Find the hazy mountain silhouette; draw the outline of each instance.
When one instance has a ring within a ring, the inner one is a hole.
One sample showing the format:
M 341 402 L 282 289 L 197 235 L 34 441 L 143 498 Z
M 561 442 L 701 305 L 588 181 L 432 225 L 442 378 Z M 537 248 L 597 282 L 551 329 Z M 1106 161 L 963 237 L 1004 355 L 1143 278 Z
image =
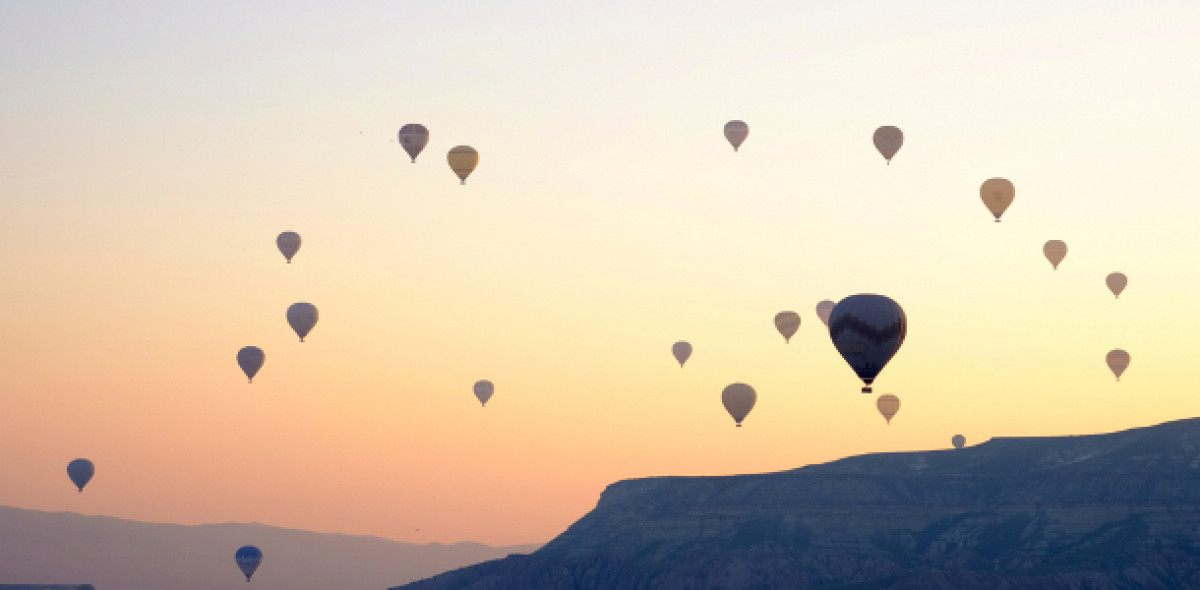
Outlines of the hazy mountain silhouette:
M 966 449 L 865 455 L 779 473 L 722 477 L 670 477 L 623 481 L 609 486 L 594 509 L 537 552 L 476 565 L 403 586 L 407 590 L 492 590 L 565 587 L 574 590 L 737 590 L 866 589 L 979 590 L 1200 588 L 1200 418 L 1109 434 L 1042 438 L 998 438 Z
M 192 526 L 146 523 L 111 518 L 0 507 L 0 584 L 38 584 L 37 589 L 50 584 L 91 584 L 100 590 L 168 590 L 284 588 L 291 590 L 327 590 L 331 588 L 377 590 L 406 579 L 414 580 L 454 568 L 514 553 L 526 553 L 537 548 L 537 544 L 495 548 L 475 543 L 417 545 L 373 537 L 318 533 L 252 524 L 220 524 Z M 234 551 L 248 543 L 263 549 L 264 560 L 249 587 L 234 562 Z

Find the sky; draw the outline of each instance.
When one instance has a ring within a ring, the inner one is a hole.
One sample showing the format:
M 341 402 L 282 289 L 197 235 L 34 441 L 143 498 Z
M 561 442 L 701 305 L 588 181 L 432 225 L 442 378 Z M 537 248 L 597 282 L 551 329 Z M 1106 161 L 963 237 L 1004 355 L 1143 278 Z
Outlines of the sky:
M 948 448 L 955 433 L 974 445 L 998 436 L 1042 436 L 1107 432 L 1195 416 L 1194 357 L 1200 346 L 1200 277 L 1195 166 L 1200 153 L 1200 5 L 1183 1 L 953 2 L 605 1 L 445 2 L 8 2 L 0 4 L 0 322 L 0 505 L 176 523 L 249 522 L 418 542 L 538 543 L 548 541 L 593 507 L 607 484 L 628 478 L 773 472 L 865 453 Z M 814 306 L 858 293 L 887 294 L 907 312 L 908 338 L 875 383 L 903 403 L 889 426 L 831 343 Z M 998 224 L 980 201 L 979 184 L 994 176 L 1012 180 L 1017 198 Z M 721 389 L 736 381 L 754 386 L 758 402 L 739 429 L 720 403 Z M 317 305 L 321 319 L 302 344 L 285 322 L 286 307 L 301 300 Z M 425 124 L 431 140 L 414 165 L 395 140 L 405 123 Z M 901 127 L 906 143 L 888 166 L 870 141 L 882 124 Z M 477 148 L 481 163 L 462 186 L 445 156 L 457 144 Z M 81 495 L 68 481 L 64 466 L 78 456 L 93 460 L 97 474 Z M 266 363 L 250 385 L 234 361 L 238 348 L 262 347 Z M 784 309 L 801 313 L 802 327 L 787 344 L 772 319 Z M 1128 350 L 1133 361 L 1119 383 L 1103 361 L 1114 347 Z M 750 136 L 736 153 L 721 134 L 726 121 L 746 121 Z M 304 242 L 290 265 L 275 247 L 276 235 L 297 231 Z M 1066 241 L 1069 253 L 1055 271 L 1041 252 L 1051 238 Z M 1128 274 L 1128 289 L 1116 300 L 1103 281 L 1114 270 Z M 479 378 L 495 382 L 495 397 L 483 408 L 471 392 Z M 670 354 L 678 339 L 695 347 L 683 369 Z

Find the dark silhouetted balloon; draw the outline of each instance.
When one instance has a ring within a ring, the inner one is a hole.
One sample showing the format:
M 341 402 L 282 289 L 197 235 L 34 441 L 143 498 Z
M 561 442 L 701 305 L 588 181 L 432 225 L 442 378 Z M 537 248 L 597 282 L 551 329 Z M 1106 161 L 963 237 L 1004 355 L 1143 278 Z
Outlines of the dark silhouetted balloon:
M 405 124 L 399 131 L 398 135 L 399 143 L 410 156 L 413 163 L 417 157 L 428 143 L 429 137 L 429 132 L 422 124 Z
M 1128 282 L 1126 275 L 1120 272 L 1112 272 L 1106 278 L 1106 284 L 1111 292 L 1113 293 L 1115 298 L 1119 298 L 1119 296 L 1127 286 Z
M 862 389 L 862 393 L 872 393 L 871 385 L 882 369 L 897 352 L 904 340 L 907 330 L 906 314 L 896 302 L 885 296 L 873 294 L 858 294 L 842 299 L 831 312 L 829 328 L 830 336 L 837 350 L 866 385 Z
M 672 353 L 682 368 L 692 353 L 692 345 L 685 341 L 680 341 L 672 344 Z
M 298 233 L 291 231 L 287 231 L 280 233 L 277 237 L 277 246 L 280 251 L 285 257 L 286 261 L 290 264 L 291 260 L 301 246 L 301 238 Z
M 253 378 L 264 364 L 265 354 L 260 348 L 253 346 L 246 346 L 239 350 L 236 357 L 238 364 L 248 378 L 251 383 Z
M 67 472 L 70 479 L 77 487 L 81 493 L 83 489 L 92 478 L 94 474 L 94 464 L 88 459 L 79 458 L 70 462 L 67 467 Z
M 290 306 L 286 313 L 287 322 L 299 336 L 301 343 L 317 322 L 319 314 L 317 308 L 310 303 L 302 302 L 298 302 Z
M 739 120 L 733 120 L 725 124 L 724 129 L 724 135 L 736 152 L 748 136 L 748 128 L 747 124 Z
M 736 426 L 741 427 L 742 422 L 755 404 L 757 396 L 755 390 L 749 385 L 742 383 L 734 383 L 723 389 L 722 396 L 722 401 L 726 409 L 736 421 Z
M 966 440 L 964 436 L 960 434 L 957 434 L 952 437 L 952 444 L 955 449 L 960 449 L 964 448 Z
M 800 315 L 793 311 L 784 311 L 777 314 L 774 319 L 775 326 L 780 333 L 785 339 L 785 343 L 790 342 L 790 338 L 797 332 L 801 322 Z
M 494 384 L 488 380 L 480 380 L 475 383 L 473 387 L 474 394 L 484 407 L 488 401 L 493 396 L 494 390 Z
M 890 165 L 890 161 L 896 154 L 903 144 L 904 138 L 902 131 L 898 128 L 893 126 L 882 126 L 875 131 L 873 137 L 873 141 L 876 148 Z

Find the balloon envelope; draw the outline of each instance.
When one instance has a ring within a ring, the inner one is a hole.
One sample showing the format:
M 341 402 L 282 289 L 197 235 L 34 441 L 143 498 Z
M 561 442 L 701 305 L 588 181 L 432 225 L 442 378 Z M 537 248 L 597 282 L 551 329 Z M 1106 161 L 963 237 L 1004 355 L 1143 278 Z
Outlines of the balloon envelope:
M 484 407 L 488 401 L 491 398 L 494 392 L 494 384 L 488 380 L 480 380 L 475 383 L 473 387 L 474 394 Z
M 461 184 L 465 184 L 465 180 L 477 166 L 479 159 L 479 154 L 475 149 L 469 146 L 461 145 L 451 149 L 447 157 L 450 166 L 456 175 L 460 178 Z
M 290 306 L 286 313 L 286 317 L 289 324 L 297 334 L 302 342 L 306 336 L 313 328 L 318 320 L 318 311 L 316 307 L 310 303 L 302 302 L 298 302 Z
M 739 120 L 734 120 L 726 123 L 724 127 L 724 135 L 736 151 L 748 136 L 748 128 L 747 124 Z
M 777 314 L 774 319 L 775 326 L 780 333 L 785 338 L 785 342 L 790 342 L 790 338 L 797 332 L 801 322 L 800 315 L 793 311 L 784 311 Z
M 1067 254 L 1067 245 L 1062 240 L 1050 240 L 1045 243 L 1043 249 L 1044 255 L 1052 264 L 1055 270 Z
M 257 547 L 251 546 L 243 546 L 236 551 L 235 558 L 237 565 L 245 576 L 247 581 L 250 581 L 251 577 L 261 562 L 262 558 L 262 553 Z
M 964 436 L 960 434 L 957 434 L 952 437 L 952 444 L 956 449 L 960 449 L 964 448 L 966 440 Z
M 996 222 L 1000 222 L 1000 217 L 1011 204 L 1015 197 L 1015 187 L 1009 180 L 1001 178 L 992 178 L 983 182 L 980 188 L 980 194 L 984 203 L 995 218 Z
M 823 300 L 816 305 L 816 313 L 824 324 L 828 329 L 830 315 L 836 303 L 830 300 Z
M 687 341 L 680 341 L 673 344 L 672 349 L 672 353 L 682 368 L 692 353 L 692 346 Z
M 883 126 L 874 131 L 873 140 L 875 146 L 889 164 L 891 160 L 901 147 L 904 139 L 902 131 L 898 128 L 893 126 Z
M 1121 349 L 1115 349 L 1106 354 L 1106 362 L 1116 377 L 1118 381 L 1123 373 L 1129 366 L 1131 358 L 1128 352 Z
M 68 476 L 81 493 L 86 485 L 94 475 L 94 465 L 90 460 L 81 458 L 70 462 L 67 467 Z
M 755 404 L 757 396 L 755 390 L 749 385 L 742 383 L 734 383 L 723 389 L 722 396 L 722 401 L 726 409 L 735 420 L 738 427 L 740 427 L 742 422 Z
M 260 348 L 253 346 L 246 346 L 239 350 L 237 354 L 237 362 L 252 384 L 253 378 L 263 365 L 265 358 L 265 354 Z
M 398 136 L 399 142 L 411 158 L 413 163 L 415 163 L 415 159 L 428 143 L 429 137 L 429 132 L 422 124 L 405 124 L 399 131 Z
M 899 398 L 891 394 L 885 394 L 877 397 L 877 408 L 884 417 L 889 425 L 890 421 L 898 411 L 900 407 L 900 402 Z
M 874 294 L 858 294 L 842 299 L 830 313 L 829 333 L 835 347 L 864 383 L 862 393 L 871 393 L 871 385 L 879 373 L 899 349 L 905 338 L 907 329 L 906 314 L 896 302 L 885 296 Z
M 1127 285 L 1128 281 L 1126 275 L 1120 272 L 1115 272 L 1110 274 L 1106 278 L 1106 284 L 1111 292 L 1114 294 L 1115 298 L 1119 298 L 1119 296 L 1123 291 Z
M 278 249 L 284 255 L 286 260 L 290 264 L 292 257 L 297 253 L 301 243 L 301 238 L 298 233 L 291 231 L 286 231 L 279 234 L 276 241 Z

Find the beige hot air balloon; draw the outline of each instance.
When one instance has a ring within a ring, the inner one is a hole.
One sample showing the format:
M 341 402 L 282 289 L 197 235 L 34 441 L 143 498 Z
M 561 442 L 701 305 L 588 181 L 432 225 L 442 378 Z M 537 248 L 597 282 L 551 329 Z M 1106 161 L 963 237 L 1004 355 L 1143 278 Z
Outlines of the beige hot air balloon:
M 739 120 L 733 120 L 725 124 L 724 129 L 724 135 L 736 151 L 748 136 L 748 128 L 747 124 Z
M 773 320 L 777 329 L 785 339 L 785 343 L 790 342 L 790 338 L 797 332 L 801 322 L 800 315 L 793 311 L 784 311 L 777 314 Z
M 904 138 L 902 131 L 898 128 L 893 126 L 881 126 L 874 132 L 873 141 L 876 148 L 883 156 L 890 166 L 890 161 L 902 146 Z
M 823 300 L 816 305 L 816 313 L 824 324 L 828 327 L 830 315 L 837 302 L 829 300 Z
M 1115 349 L 1106 354 L 1106 362 L 1116 377 L 1118 382 L 1121 376 L 1130 364 L 1131 357 L 1127 352 L 1121 349 Z
M 966 440 L 964 436 L 960 434 L 957 434 L 952 437 L 952 444 L 955 449 L 960 449 L 964 448 Z
M 730 414 L 736 421 L 736 426 L 741 427 L 743 421 L 755 404 L 757 396 L 755 390 L 750 386 L 743 383 L 733 383 L 725 388 L 722 393 L 722 401 L 725 407 Z
M 1120 272 L 1113 272 L 1106 277 L 1106 284 L 1117 299 L 1127 285 L 1128 281 L 1126 275 Z
M 899 398 L 891 394 L 882 394 L 877 399 L 877 407 L 879 411 L 887 421 L 889 425 L 892 418 L 898 411 L 900 407 L 900 402 Z
M 992 178 L 983 182 L 980 188 L 980 194 L 983 201 L 998 223 L 1002 214 L 1011 204 L 1015 197 L 1015 186 L 1009 181 L 1002 178 Z
M 1067 245 L 1062 240 L 1050 240 L 1045 243 L 1043 250 L 1045 256 L 1052 264 L 1055 271 L 1058 266 L 1065 257 L 1067 253 Z
M 475 149 L 469 146 L 462 145 L 452 148 L 449 152 L 447 158 L 450 166 L 456 175 L 460 178 L 461 184 L 465 184 L 465 180 L 477 166 L 479 159 L 479 154 Z

